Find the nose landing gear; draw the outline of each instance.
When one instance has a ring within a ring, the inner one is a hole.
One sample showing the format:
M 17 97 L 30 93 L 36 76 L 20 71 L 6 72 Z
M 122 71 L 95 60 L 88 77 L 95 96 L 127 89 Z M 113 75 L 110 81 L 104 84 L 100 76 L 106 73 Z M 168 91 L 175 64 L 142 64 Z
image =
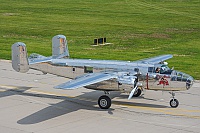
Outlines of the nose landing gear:
M 173 109 L 174 108 L 178 107 L 179 103 L 177 99 L 175 99 L 175 93 L 173 92 L 171 92 L 172 96 L 172 99 L 170 101 L 170 105 Z

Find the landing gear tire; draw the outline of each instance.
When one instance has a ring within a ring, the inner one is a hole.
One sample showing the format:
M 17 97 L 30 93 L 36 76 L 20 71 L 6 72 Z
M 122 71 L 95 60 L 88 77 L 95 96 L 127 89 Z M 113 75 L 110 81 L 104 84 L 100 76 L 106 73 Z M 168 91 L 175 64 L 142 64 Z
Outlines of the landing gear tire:
M 99 96 L 98 103 L 99 107 L 102 109 L 109 109 L 111 105 L 111 100 L 108 96 L 104 95 L 100 97 Z
M 137 89 L 134 94 L 133 97 L 139 97 L 141 94 L 142 90 L 141 89 Z
M 173 109 L 174 108 L 178 107 L 179 103 L 177 99 L 171 99 L 170 101 L 170 105 Z

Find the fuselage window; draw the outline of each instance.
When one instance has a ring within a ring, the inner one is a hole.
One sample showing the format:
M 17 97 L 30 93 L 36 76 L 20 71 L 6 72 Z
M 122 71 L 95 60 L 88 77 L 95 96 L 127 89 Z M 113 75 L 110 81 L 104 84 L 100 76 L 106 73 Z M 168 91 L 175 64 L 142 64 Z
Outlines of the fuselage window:
M 155 72 L 155 68 L 153 67 L 148 67 L 148 72 L 152 73 Z
M 84 73 L 93 73 L 93 67 L 84 66 Z
M 72 71 L 75 72 L 76 68 L 74 67 L 73 66 Z

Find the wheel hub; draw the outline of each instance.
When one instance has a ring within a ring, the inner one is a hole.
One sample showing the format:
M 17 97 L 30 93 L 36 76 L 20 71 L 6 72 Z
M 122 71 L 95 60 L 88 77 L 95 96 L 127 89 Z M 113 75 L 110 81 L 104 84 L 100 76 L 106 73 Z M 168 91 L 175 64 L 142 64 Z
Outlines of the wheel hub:
M 176 106 L 177 104 L 175 100 L 174 99 L 171 103 L 172 106 Z
M 105 99 L 101 99 L 100 101 L 100 105 L 103 107 L 106 107 L 107 105 L 107 101 Z

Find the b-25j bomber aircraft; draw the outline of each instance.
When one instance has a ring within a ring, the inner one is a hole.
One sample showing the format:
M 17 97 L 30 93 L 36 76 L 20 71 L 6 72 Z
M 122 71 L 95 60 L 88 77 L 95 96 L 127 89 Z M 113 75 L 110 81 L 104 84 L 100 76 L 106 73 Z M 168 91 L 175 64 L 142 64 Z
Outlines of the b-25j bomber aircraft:
M 18 42 L 12 45 L 12 66 L 15 71 L 24 73 L 31 69 L 42 71 L 44 74 L 49 73 L 61 76 L 59 68 L 64 67 L 67 72 L 64 76 L 72 79 L 72 80 L 54 87 L 60 89 L 76 89 L 81 87 L 85 87 L 85 88 L 104 91 L 105 95 L 99 97 L 98 104 L 101 109 L 106 109 L 110 108 L 111 104 L 111 100 L 109 97 L 109 91 L 116 91 L 125 92 L 129 93 L 128 99 L 131 99 L 133 96 L 138 97 L 144 89 L 151 90 L 169 91 L 173 97 L 170 101 L 170 106 L 175 109 L 179 104 L 178 100 L 175 97 L 175 91 L 182 91 L 190 89 L 192 86 L 194 81 L 193 77 L 185 73 L 171 69 L 167 65 L 164 61 L 173 57 L 172 55 L 163 55 L 151 58 L 135 61 L 126 61 L 104 60 L 78 59 L 70 59 L 66 37 L 63 35 L 57 35 L 52 38 L 52 56 L 48 57 L 43 56 L 38 54 L 31 54 L 28 58 L 26 46 L 23 42 Z

